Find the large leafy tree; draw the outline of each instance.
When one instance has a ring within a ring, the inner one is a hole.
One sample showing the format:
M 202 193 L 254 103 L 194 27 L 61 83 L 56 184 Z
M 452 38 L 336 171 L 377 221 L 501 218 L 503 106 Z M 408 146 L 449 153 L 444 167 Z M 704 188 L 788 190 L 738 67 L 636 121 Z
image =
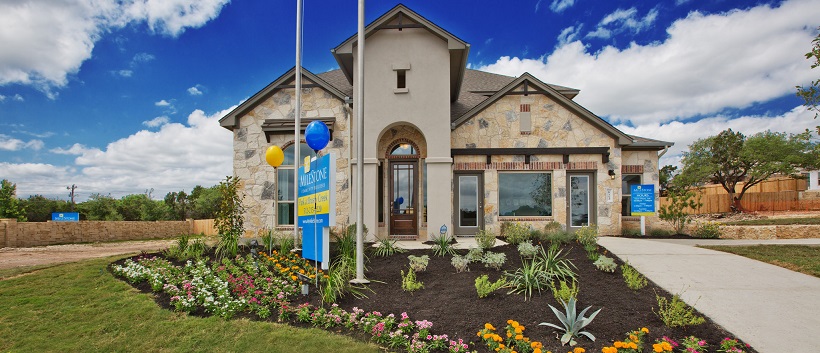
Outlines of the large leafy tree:
M 24 209 L 16 195 L 16 185 L 5 179 L 0 182 L 0 218 L 12 218 L 22 222 L 26 221 L 25 209 Z
M 77 209 L 89 220 L 114 221 L 121 221 L 124 217 L 120 214 L 117 206 L 118 201 L 109 195 L 95 193 L 90 195 L 88 200 L 77 205 Z
M 56 199 L 49 199 L 42 195 L 33 195 L 26 199 L 19 200 L 26 210 L 26 216 L 29 222 L 43 222 L 51 220 L 53 212 L 69 212 L 71 207 L 68 201 Z
M 805 103 L 803 104 L 810 110 L 815 111 L 815 120 L 820 114 L 818 107 L 820 104 L 820 78 L 812 81 L 809 87 L 797 86 L 797 95 L 804 99 Z M 820 67 L 820 33 L 818 36 L 813 39 L 811 51 L 805 54 L 806 58 L 814 61 L 811 65 L 811 70 Z M 817 129 L 820 135 L 820 125 Z M 820 27 L 818 27 L 818 32 L 820 32 Z
M 675 184 L 683 187 L 692 186 L 709 182 L 721 185 L 733 200 L 732 210 L 740 212 L 740 201 L 747 190 L 757 184 L 776 174 L 796 176 L 802 168 L 815 169 L 820 167 L 820 150 L 811 140 L 811 133 L 807 130 L 802 134 L 789 134 L 767 131 L 747 137 L 741 133 L 728 129 L 715 136 L 695 141 L 683 155 L 683 167 L 681 172 L 675 179 Z M 739 183 L 743 183 L 738 191 Z
M 660 192 L 661 196 L 667 196 L 671 189 L 675 188 L 674 187 L 672 182 L 678 170 L 678 166 L 666 165 L 660 169 L 659 174 L 659 184 Z

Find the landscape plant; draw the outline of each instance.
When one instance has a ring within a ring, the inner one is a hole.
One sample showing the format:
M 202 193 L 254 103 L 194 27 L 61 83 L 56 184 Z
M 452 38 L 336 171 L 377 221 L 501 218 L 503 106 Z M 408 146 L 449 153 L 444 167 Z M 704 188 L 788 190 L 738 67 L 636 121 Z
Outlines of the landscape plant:
M 496 253 L 488 251 L 484 253 L 481 262 L 487 267 L 495 269 L 500 270 L 503 265 L 506 261 L 506 255 L 503 253 Z
M 586 307 L 578 314 L 576 306 L 578 301 L 574 298 L 570 298 L 567 302 L 561 301 L 564 311 L 562 312 L 551 305 L 548 305 L 557 318 L 561 326 L 546 322 L 539 323 L 539 325 L 547 326 L 555 328 L 564 332 L 560 339 L 561 344 L 573 346 L 577 344 L 576 337 L 584 336 L 594 342 L 596 337 L 587 331 L 582 331 L 586 326 L 590 324 L 601 310 L 600 308 L 592 313 L 588 318 L 584 316 L 591 306 Z
M 397 253 L 403 253 L 407 251 L 397 245 L 397 241 L 386 237 L 378 240 L 378 245 L 374 253 L 377 256 L 390 256 Z
M 681 340 L 680 345 L 684 347 L 683 351 L 687 353 L 705 353 L 709 352 L 708 349 L 708 345 L 706 341 L 698 338 L 694 336 L 689 336 Z
M 484 342 L 491 351 L 502 353 L 510 353 L 514 352 L 529 353 L 542 353 L 543 346 L 541 342 L 531 340 L 523 334 L 526 328 L 515 320 L 507 320 L 507 324 L 502 332 L 497 333 L 495 327 L 489 323 L 485 323 L 484 327 L 477 332 L 477 336 Z M 569 353 L 584 353 L 583 349 L 579 351 L 577 350 Z
M 492 248 L 496 242 L 496 237 L 494 233 L 490 230 L 486 229 L 482 229 L 477 232 L 475 236 L 475 240 L 479 248 L 484 250 Z
M 431 239 L 433 242 L 432 248 L 434 255 L 441 256 L 454 255 L 456 252 L 451 242 L 452 239 L 446 234 L 442 234 L 438 236 L 432 236 Z
M 455 267 L 457 273 L 466 272 L 464 271 L 469 271 L 469 270 L 468 266 L 470 261 L 469 260 L 466 256 L 454 255 L 451 260 L 451 264 Z
M 609 346 L 602 348 L 602 353 L 643 353 L 643 346 L 644 336 L 650 332 L 647 328 L 644 327 L 638 330 L 634 330 L 627 333 L 627 338 L 621 341 L 615 341 L 612 346 Z
M 468 251 L 467 255 L 466 255 L 470 262 L 481 262 L 482 259 L 484 254 L 483 249 L 479 247 L 477 248 L 470 248 Z
M 550 286 L 554 298 L 559 302 L 568 302 L 572 298 L 577 299 L 577 297 L 579 290 L 576 280 L 568 281 L 561 280 L 551 281 Z M 571 281 L 571 285 L 566 284 Z
M 693 308 L 689 306 L 681 299 L 679 294 L 674 294 L 671 299 L 669 299 L 656 293 L 656 298 L 658 306 L 657 312 L 653 307 L 653 312 L 662 320 L 667 327 L 673 328 L 678 327 L 699 325 L 705 322 L 705 319 L 701 316 L 696 315 Z
M 674 188 L 669 191 L 667 198 L 667 204 L 660 206 L 658 214 L 660 219 L 669 223 L 673 228 L 677 234 L 682 234 L 686 225 L 692 222 L 689 212 L 696 210 L 702 206 L 699 194 L 694 191 Z
M 213 224 L 219 235 L 219 241 L 216 248 L 216 253 L 220 258 L 229 257 L 235 257 L 238 251 L 238 246 L 239 238 L 244 234 L 244 216 L 245 208 L 242 203 L 244 196 L 239 194 L 240 178 L 232 176 L 227 176 L 225 180 L 220 182 L 218 189 L 221 197 L 220 206 Z
M 409 268 L 406 275 L 403 270 L 401 271 L 402 283 L 402 288 L 404 291 L 413 292 L 420 289 L 424 287 L 422 282 L 417 280 L 415 271 Z
M 639 272 L 627 263 L 621 264 L 622 275 L 628 288 L 634 290 L 638 290 L 645 287 L 648 282 L 646 278 Z
M 493 292 L 503 287 L 506 283 L 504 277 L 500 278 L 494 282 L 491 282 L 488 277 L 488 275 L 483 275 L 475 278 L 475 285 L 477 292 L 479 298 L 485 298 Z
M 415 272 L 425 271 L 428 265 L 429 261 L 429 256 L 427 255 L 418 256 L 412 255 L 408 255 L 409 263 L 410 268 Z
M 548 272 L 544 268 L 543 262 L 535 258 L 530 260 L 524 260 L 521 267 L 512 272 L 505 272 L 504 277 L 507 283 L 506 287 L 509 288 L 508 294 L 523 294 L 525 301 L 532 297 L 533 291 L 537 291 L 540 295 L 541 290 L 547 288 L 552 278 Z
M 720 224 L 715 222 L 706 222 L 704 223 L 700 223 L 696 228 L 694 235 L 699 238 L 716 239 L 720 237 Z
M 577 230 L 575 233 L 576 240 L 579 244 L 583 245 L 586 250 L 589 247 L 596 246 L 597 248 L 598 233 L 596 225 L 590 225 L 588 226 L 584 226 Z
M 530 234 L 530 230 L 528 226 L 520 223 L 515 222 L 513 223 L 507 223 L 506 227 L 502 227 L 503 231 L 503 235 L 506 242 L 513 245 L 517 245 L 524 241 L 528 239 Z
M 518 245 L 517 249 L 521 257 L 529 259 L 533 258 L 537 253 L 537 247 L 533 245 L 530 240 L 526 240 Z
M 606 272 L 613 273 L 617 269 L 617 265 L 612 258 L 608 257 L 604 255 L 600 255 L 596 261 L 593 264 L 597 269 Z
M 653 228 L 649 230 L 648 235 L 651 237 L 667 237 L 676 233 L 677 232 L 661 228 Z M 638 234 L 640 234 L 640 232 L 638 229 Z M 680 234 L 681 231 L 677 233 Z
M 744 344 L 737 339 L 733 339 L 727 337 L 722 340 L 719 344 L 719 349 L 718 347 L 717 352 L 722 353 L 747 353 L 746 348 L 750 348 L 748 344 Z

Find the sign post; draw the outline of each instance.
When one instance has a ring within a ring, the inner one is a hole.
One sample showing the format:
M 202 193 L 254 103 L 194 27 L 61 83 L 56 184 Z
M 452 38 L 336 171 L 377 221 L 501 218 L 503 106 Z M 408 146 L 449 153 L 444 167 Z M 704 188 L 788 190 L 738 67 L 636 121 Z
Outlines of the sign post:
M 641 235 L 645 237 L 646 233 L 645 216 L 655 216 L 655 207 L 654 184 L 647 184 L 645 185 L 630 185 L 631 211 L 631 216 L 641 216 Z

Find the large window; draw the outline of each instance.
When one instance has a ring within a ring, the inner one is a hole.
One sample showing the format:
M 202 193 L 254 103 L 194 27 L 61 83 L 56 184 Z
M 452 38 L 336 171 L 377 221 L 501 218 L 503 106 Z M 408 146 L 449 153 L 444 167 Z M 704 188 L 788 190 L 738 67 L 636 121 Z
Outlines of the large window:
M 637 174 L 629 175 L 631 174 L 624 174 L 622 178 L 622 216 L 631 216 L 631 185 L 641 185 L 641 175 Z
M 277 170 L 277 179 L 276 216 L 276 221 L 277 225 L 293 225 L 295 216 L 294 193 L 294 175 L 297 167 L 302 163 L 294 163 L 294 156 L 295 144 L 284 149 L 284 160 L 281 166 Z M 307 156 L 315 157 L 315 154 L 306 143 L 300 143 L 300 160 Z
M 499 216 L 552 216 L 552 187 L 551 174 L 544 172 L 509 172 L 509 173 L 498 173 L 499 201 Z

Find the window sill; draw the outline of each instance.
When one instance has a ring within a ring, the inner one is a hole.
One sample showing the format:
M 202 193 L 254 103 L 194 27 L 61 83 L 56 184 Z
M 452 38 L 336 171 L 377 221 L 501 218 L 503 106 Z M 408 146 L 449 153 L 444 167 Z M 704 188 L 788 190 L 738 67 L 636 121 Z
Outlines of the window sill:
M 409 92 L 409 89 L 407 88 L 397 88 L 393 90 L 394 94 L 404 94 Z
M 498 219 L 499 222 L 508 221 L 553 221 L 555 217 L 551 216 L 499 216 Z

